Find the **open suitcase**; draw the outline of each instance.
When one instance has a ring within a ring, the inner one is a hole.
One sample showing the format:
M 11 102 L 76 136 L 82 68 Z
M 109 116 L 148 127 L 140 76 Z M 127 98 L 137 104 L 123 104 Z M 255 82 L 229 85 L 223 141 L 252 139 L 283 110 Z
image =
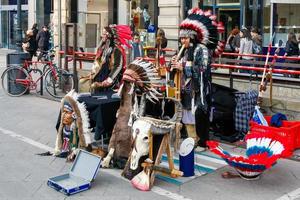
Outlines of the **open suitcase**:
M 100 166 L 101 160 L 101 158 L 95 155 L 83 150 L 80 150 L 73 164 L 69 173 L 49 178 L 47 183 L 48 185 L 56 190 L 61 192 L 67 195 L 71 195 L 80 192 L 90 189 L 91 185 L 91 181 L 94 180 L 98 172 Z

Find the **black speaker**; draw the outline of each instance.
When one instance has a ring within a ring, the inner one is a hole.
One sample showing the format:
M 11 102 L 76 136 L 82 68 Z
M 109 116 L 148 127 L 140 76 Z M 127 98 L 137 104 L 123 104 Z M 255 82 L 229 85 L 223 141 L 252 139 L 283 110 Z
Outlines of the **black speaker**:
M 212 115 L 211 129 L 216 133 L 219 135 L 224 136 L 231 136 L 235 134 L 235 127 L 234 114 L 236 105 L 234 93 L 238 91 L 237 90 L 213 83 L 212 86 L 212 111 L 211 115 Z
M 68 22 L 73 23 L 78 23 L 78 0 L 71 0 L 70 3 L 70 21 Z

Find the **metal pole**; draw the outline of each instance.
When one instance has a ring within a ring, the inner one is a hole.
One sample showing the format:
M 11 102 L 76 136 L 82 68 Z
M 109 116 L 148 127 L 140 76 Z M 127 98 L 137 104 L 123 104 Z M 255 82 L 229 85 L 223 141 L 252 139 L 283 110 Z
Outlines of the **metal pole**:
M 63 50 L 62 49 L 62 35 L 61 20 L 61 0 L 57 0 L 58 6 L 58 35 L 59 51 Z M 60 53 L 58 55 L 58 64 L 60 69 L 62 69 L 62 60 L 61 56 L 62 57 Z
M 77 23 L 73 23 L 73 71 L 74 87 L 75 91 L 78 92 L 78 77 L 76 63 L 76 56 L 75 52 L 77 48 Z
M 274 21 L 273 23 L 274 9 L 274 5 L 271 1 L 270 15 L 270 40 L 272 43 L 271 39 L 272 41 L 273 29 L 273 25 Z
M 240 30 L 245 24 L 245 19 L 244 12 L 245 14 L 244 10 L 245 8 L 245 4 L 244 0 L 239 1 L 241 2 L 240 5 Z
M 17 0 L 17 23 L 16 34 L 17 32 L 16 37 L 16 42 L 17 48 L 15 48 L 19 51 L 22 51 L 22 47 L 21 49 L 22 43 L 22 36 L 21 21 L 21 0 Z

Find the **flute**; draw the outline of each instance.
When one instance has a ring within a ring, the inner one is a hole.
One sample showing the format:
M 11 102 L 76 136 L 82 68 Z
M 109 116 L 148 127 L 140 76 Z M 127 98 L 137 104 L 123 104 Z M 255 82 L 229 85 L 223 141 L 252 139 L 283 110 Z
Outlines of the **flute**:
M 175 61 L 178 62 L 181 56 L 181 55 L 183 52 L 185 48 L 185 47 L 183 44 L 179 52 L 176 57 Z M 173 71 L 173 67 L 171 67 L 170 71 Z M 172 64 L 172 59 L 171 62 Z

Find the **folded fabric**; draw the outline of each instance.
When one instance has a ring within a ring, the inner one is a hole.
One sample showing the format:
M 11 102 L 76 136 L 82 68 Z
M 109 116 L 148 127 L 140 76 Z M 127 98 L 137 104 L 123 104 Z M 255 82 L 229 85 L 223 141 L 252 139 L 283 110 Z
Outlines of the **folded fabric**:
M 271 118 L 271 126 L 277 127 L 281 127 L 282 126 L 282 122 L 283 120 L 287 120 L 287 119 L 286 115 L 285 115 L 281 113 L 278 113 L 274 114 Z

